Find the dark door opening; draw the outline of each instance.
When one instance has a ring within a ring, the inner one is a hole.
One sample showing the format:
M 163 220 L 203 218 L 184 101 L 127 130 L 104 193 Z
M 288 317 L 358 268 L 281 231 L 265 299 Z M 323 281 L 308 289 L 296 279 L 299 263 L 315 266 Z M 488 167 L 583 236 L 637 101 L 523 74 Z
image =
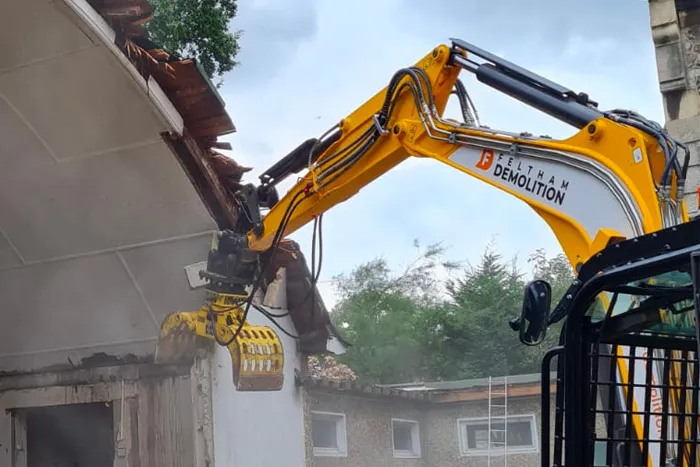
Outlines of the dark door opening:
M 18 410 L 24 416 L 26 425 L 26 443 L 27 467 L 112 467 L 114 459 L 114 435 L 112 406 L 104 403 L 92 403 L 29 408 Z

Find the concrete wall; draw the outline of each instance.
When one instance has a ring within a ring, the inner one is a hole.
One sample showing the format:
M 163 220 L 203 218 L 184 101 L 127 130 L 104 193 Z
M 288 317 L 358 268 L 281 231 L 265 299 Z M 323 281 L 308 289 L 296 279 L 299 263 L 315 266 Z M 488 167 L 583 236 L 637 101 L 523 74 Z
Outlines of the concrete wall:
M 295 370 L 299 370 L 301 364 L 295 340 L 279 332 L 285 354 L 284 371 L 284 386 L 280 392 L 236 392 L 233 386 L 231 357 L 227 349 L 217 346 L 211 358 L 213 423 L 215 462 L 215 467 L 248 467 L 269 466 L 304 467 L 306 461 L 304 431 L 304 404 L 302 391 L 295 386 Z M 271 325 L 261 314 L 250 312 L 248 319 L 251 324 Z M 279 320 L 279 324 L 292 333 L 296 332 L 289 317 Z
M 204 294 L 188 289 L 183 267 L 206 259 L 215 225 L 193 186 L 160 134 L 181 131 L 182 120 L 153 79 L 148 84 L 114 44 L 115 33 L 86 1 L 14 0 L 2 2 L 6 9 L 0 18 L 5 37 L 32 38 L 19 51 L 12 40 L 0 41 L 0 149 L 0 197 L 5 201 L 0 206 L 0 308 L 4 316 L 13 316 L 12 325 L 0 327 L 0 368 L 4 371 L 55 370 L 58 364 L 68 368 L 101 353 L 122 357 L 152 355 L 162 318 L 174 310 L 198 309 Z

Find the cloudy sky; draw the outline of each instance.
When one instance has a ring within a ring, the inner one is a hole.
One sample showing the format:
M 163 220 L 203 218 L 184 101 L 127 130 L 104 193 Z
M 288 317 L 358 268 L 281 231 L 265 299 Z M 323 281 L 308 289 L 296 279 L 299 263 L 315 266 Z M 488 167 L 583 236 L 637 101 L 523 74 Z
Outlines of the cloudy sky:
M 257 182 L 257 175 L 304 140 L 319 135 L 385 86 L 395 71 L 415 62 L 437 45 L 457 36 L 578 91 L 586 92 L 604 108 L 632 108 L 659 122 L 663 120 L 646 0 L 590 0 L 586 2 L 553 0 L 431 0 L 356 0 L 350 3 L 327 0 L 241 0 L 233 28 L 243 30 L 239 67 L 227 75 L 221 93 L 239 131 L 227 139 L 233 143 L 232 157 L 254 169 L 248 180 Z M 324 261 L 320 286 L 329 305 L 334 302 L 330 278 L 381 255 L 397 268 L 415 258 L 414 238 L 423 244 L 443 241 L 451 259 L 475 261 L 492 239 L 506 256 L 519 255 L 523 264 L 528 254 L 541 247 L 554 254 L 562 250 L 546 224 L 524 204 L 483 183 L 433 161 L 410 160 L 323 216 Z M 502 129 L 564 138 L 576 131 L 479 83 L 465 73 L 463 77 L 483 124 Z M 310 259 L 311 229 L 309 225 L 293 235 Z

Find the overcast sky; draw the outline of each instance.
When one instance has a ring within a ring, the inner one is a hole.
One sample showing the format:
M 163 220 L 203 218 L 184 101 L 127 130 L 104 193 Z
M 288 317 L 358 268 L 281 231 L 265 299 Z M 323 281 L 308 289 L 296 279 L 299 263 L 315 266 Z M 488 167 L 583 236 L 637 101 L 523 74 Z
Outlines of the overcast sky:
M 257 175 L 304 140 L 318 136 L 385 86 L 396 69 L 411 65 L 439 44 L 457 36 L 578 91 L 586 92 L 604 108 L 632 108 L 659 122 L 663 120 L 649 20 L 646 0 L 527 0 L 356 0 L 350 3 L 327 0 L 241 0 L 233 29 L 243 29 L 239 67 L 227 75 L 221 92 L 238 132 L 227 138 L 233 145 L 232 157 L 256 170 L 246 179 L 257 183 Z M 324 261 L 320 287 L 329 306 L 335 302 L 329 278 L 381 255 L 397 268 L 416 257 L 412 241 L 416 238 L 424 244 L 443 241 L 451 259 L 476 261 L 492 238 L 507 257 L 518 255 L 522 261 L 537 248 L 545 248 L 553 254 L 562 250 L 548 227 L 528 206 L 489 186 L 434 161 L 409 160 L 324 216 Z M 465 73 L 463 79 L 476 105 L 482 124 L 503 129 L 564 138 L 576 131 L 479 83 Z M 293 235 L 310 259 L 311 229 L 309 225 Z

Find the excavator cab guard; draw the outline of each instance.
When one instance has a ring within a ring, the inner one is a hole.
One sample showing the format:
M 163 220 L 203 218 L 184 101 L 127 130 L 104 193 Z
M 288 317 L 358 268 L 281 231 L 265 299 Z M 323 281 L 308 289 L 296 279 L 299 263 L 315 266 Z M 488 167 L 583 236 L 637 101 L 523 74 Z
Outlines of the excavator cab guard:
M 575 281 L 551 314 L 546 306 L 532 306 L 538 301 L 526 293 L 520 324 L 521 340 L 524 344 L 538 343 L 542 339 L 522 339 L 537 333 L 523 331 L 523 325 L 536 330 L 541 319 L 547 318 L 550 326 L 563 319 L 558 344 L 547 351 L 542 364 L 541 466 L 695 466 L 700 464 L 698 413 L 700 396 L 697 323 L 700 295 L 700 219 L 687 223 L 609 246 L 584 264 Z M 552 405 L 551 387 L 557 388 Z

